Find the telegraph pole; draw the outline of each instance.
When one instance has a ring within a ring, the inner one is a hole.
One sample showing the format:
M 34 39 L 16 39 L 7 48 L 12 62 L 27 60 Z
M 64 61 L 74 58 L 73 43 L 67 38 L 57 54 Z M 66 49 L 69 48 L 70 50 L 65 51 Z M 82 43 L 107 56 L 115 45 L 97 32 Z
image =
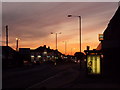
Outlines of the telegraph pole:
M 8 46 L 8 25 L 6 25 L 6 46 Z

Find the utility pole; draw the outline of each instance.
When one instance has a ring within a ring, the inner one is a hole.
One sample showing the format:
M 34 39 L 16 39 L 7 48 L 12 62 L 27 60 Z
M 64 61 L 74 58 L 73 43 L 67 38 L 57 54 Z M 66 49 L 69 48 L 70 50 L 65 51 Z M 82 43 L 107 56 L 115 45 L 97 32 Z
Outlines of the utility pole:
M 6 25 L 6 46 L 8 46 L 8 25 Z

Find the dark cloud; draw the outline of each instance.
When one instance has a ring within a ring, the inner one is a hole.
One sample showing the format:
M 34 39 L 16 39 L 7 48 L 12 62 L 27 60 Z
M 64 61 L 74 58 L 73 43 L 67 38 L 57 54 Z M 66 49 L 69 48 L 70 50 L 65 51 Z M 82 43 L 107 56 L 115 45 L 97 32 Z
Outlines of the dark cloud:
M 44 3 L 42 2 L 36 3 L 31 2 L 31 3 L 26 2 L 20 3 L 21 2 L 16 3 L 8 2 L 3 2 L 3 13 L 2 11 L 3 17 L 3 39 L 5 35 L 5 27 L 4 27 L 7 23 L 9 26 L 9 31 L 11 43 L 13 39 L 14 40 L 15 37 L 19 37 L 23 39 L 24 40 L 29 41 L 33 40 L 33 42 L 37 42 L 37 40 L 41 40 L 44 38 L 49 38 L 50 34 L 50 32 L 62 32 L 63 36 L 64 37 L 61 37 L 60 41 L 62 41 L 62 38 L 68 40 L 72 39 L 76 37 L 77 38 L 76 34 L 78 33 L 78 23 L 76 18 L 71 18 L 71 19 L 67 17 L 68 14 L 79 15 L 83 16 L 82 17 L 82 21 L 83 29 L 84 34 L 88 32 L 92 32 L 96 31 L 96 30 L 95 26 L 102 27 L 106 24 L 107 24 L 110 19 L 114 13 L 117 8 L 117 3 L 111 3 L 107 2 L 101 3 L 89 2 L 91 3 L 75 2 L 72 3 L 68 2 L 48 2 Z M 91 31 L 89 29 L 90 27 Z

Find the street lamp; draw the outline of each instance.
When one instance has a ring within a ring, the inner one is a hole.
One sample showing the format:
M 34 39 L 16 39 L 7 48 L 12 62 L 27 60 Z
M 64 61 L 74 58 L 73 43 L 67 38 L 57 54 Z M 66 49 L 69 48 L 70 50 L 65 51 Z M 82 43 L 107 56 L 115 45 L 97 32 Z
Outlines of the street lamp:
M 79 34 L 80 46 L 80 53 L 81 51 L 81 16 L 78 16 L 68 15 L 68 17 L 78 17 L 79 19 Z
M 56 35 L 56 51 L 57 49 L 57 38 L 58 34 L 61 34 L 61 32 L 59 33 L 55 33 Z M 54 34 L 52 31 L 51 34 Z
M 21 39 L 17 38 L 16 38 L 16 51 L 18 51 L 18 41 Z
M 62 41 L 65 42 L 65 56 L 67 52 L 67 41 Z
M 71 56 L 72 54 L 72 50 L 76 48 L 71 48 Z

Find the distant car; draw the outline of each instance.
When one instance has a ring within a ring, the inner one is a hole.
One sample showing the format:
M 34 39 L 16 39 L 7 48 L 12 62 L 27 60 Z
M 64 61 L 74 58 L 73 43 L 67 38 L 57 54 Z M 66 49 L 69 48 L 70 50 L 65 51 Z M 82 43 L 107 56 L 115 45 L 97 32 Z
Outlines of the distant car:
M 79 64 L 80 62 L 80 60 L 75 60 L 74 62 Z
M 80 63 L 80 60 L 78 60 L 77 63 Z
M 73 61 L 76 63 L 77 63 L 77 60 Z
M 33 63 L 38 65 L 39 64 L 41 63 L 38 61 L 34 61 Z

